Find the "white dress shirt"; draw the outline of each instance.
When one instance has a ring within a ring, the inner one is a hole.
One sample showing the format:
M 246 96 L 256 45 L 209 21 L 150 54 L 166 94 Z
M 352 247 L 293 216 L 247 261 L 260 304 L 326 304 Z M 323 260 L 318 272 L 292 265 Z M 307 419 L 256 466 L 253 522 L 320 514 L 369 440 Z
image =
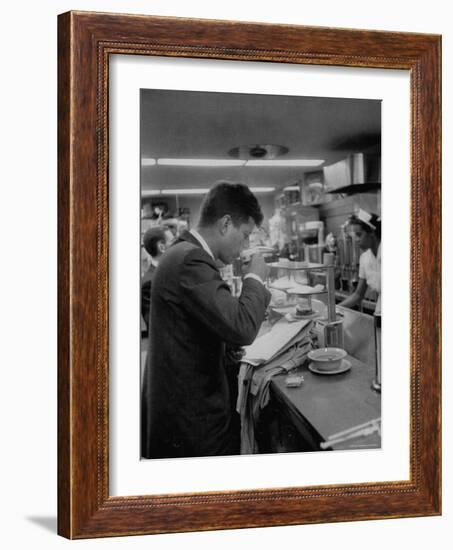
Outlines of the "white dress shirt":
M 375 313 L 381 313 L 381 245 L 379 245 L 376 256 L 374 254 L 371 249 L 366 250 L 360 257 L 359 272 L 359 278 L 365 279 L 369 287 L 378 293 L 378 296 Z
M 199 241 L 203 249 L 215 260 L 214 256 L 209 246 L 205 240 L 195 229 L 191 229 L 190 232 L 195 239 Z

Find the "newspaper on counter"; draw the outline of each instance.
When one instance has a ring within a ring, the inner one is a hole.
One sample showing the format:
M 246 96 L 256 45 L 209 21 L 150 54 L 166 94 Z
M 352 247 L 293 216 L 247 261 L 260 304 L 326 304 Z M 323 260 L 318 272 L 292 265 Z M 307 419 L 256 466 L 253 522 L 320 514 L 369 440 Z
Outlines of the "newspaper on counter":
M 257 366 L 270 361 L 278 355 L 293 345 L 298 338 L 299 333 L 311 322 L 307 319 L 289 323 L 284 317 L 274 325 L 270 331 L 257 338 L 251 345 L 245 347 L 245 355 L 242 361 Z

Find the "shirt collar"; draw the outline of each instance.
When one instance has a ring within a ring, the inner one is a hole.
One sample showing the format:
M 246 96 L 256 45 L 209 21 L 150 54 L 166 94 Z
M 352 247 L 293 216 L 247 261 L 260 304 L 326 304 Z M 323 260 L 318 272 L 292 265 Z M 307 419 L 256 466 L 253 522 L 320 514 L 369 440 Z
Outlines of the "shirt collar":
M 196 240 L 198 240 L 204 250 L 211 256 L 213 260 L 215 260 L 214 256 L 209 246 L 205 240 L 195 229 L 192 229 L 189 231 Z
M 158 264 L 158 261 L 157 261 L 151 257 L 150 260 L 151 265 L 152 265 L 157 268 Z

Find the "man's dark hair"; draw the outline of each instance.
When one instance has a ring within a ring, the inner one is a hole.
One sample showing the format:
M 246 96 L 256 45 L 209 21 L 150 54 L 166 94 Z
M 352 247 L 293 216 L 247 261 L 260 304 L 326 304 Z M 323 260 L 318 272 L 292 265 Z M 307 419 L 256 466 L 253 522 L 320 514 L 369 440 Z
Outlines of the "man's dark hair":
M 159 242 L 165 242 L 166 238 L 165 233 L 165 228 L 159 227 L 153 227 L 148 229 L 144 235 L 143 240 L 143 244 L 146 251 L 153 257 L 158 254 L 158 249 L 157 247 Z
M 210 189 L 202 204 L 199 225 L 205 227 L 212 225 L 218 220 L 226 215 L 230 215 L 235 226 L 237 227 L 243 223 L 248 223 L 251 217 L 257 226 L 261 224 L 263 216 L 260 206 L 256 198 L 246 185 L 239 183 L 219 182 Z

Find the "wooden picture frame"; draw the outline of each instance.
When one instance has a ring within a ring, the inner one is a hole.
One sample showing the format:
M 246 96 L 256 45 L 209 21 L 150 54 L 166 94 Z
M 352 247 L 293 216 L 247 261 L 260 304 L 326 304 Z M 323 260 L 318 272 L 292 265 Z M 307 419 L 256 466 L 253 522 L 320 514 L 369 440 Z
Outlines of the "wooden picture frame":
M 58 388 L 58 533 L 69 538 L 79 538 L 221 529 L 436 515 L 441 513 L 441 180 L 441 87 L 440 80 L 441 38 L 436 35 L 339 29 L 80 12 L 71 12 L 59 15 L 58 192 L 59 269 L 58 282 L 59 301 Z M 123 497 L 109 497 L 109 406 L 108 217 L 108 112 L 109 58 L 111 54 L 181 57 L 275 62 L 409 70 L 410 74 L 411 124 L 410 394 L 410 480 L 278 489 Z

